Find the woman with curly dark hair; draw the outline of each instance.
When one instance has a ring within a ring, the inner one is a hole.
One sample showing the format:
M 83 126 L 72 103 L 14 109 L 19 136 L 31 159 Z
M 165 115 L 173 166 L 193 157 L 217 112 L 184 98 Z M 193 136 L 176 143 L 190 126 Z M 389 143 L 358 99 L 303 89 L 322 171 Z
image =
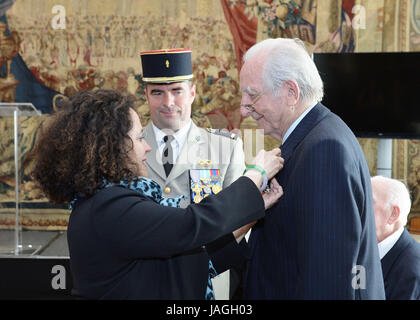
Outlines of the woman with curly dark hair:
M 262 174 L 255 170 L 250 170 L 230 186 L 216 195 L 207 197 L 199 204 L 192 204 L 184 209 L 179 208 L 180 197 L 172 199 L 162 197 L 162 191 L 157 183 L 147 178 L 146 154 L 152 150 L 145 141 L 141 123 L 130 98 L 112 90 L 83 91 L 70 98 L 60 110 L 49 118 L 43 126 L 34 151 L 35 165 L 33 176 L 39 183 L 43 191 L 53 203 L 71 203 L 71 212 L 68 229 L 68 241 L 74 294 L 81 297 L 95 299 L 212 299 L 209 273 L 220 272 L 245 258 L 243 235 L 250 227 L 241 227 L 264 216 L 264 209 L 274 204 L 282 194 L 282 189 L 273 178 L 271 185 L 272 192 L 262 195 L 259 189 L 263 181 Z M 278 149 L 268 152 L 262 151 L 257 155 L 256 164 L 265 170 L 267 179 L 271 179 L 284 165 Z

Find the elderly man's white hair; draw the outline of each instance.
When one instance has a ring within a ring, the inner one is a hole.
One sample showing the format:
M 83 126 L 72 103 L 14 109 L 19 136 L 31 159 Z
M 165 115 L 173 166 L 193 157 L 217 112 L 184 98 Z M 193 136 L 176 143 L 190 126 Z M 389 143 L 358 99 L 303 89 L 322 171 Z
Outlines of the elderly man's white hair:
M 400 215 L 399 219 L 402 223 L 403 226 L 405 226 L 407 222 L 407 217 L 410 212 L 411 206 L 411 201 L 409 191 L 404 183 L 398 180 L 385 177 L 381 176 L 375 176 L 371 178 L 373 183 L 375 181 L 380 183 L 385 186 L 388 193 L 387 201 L 387 205 L 397 205 L 400 209 Z
M 279 90 L 283 83 L 288 80 L 296 80 L 300 91 L 300 102 L 310 104 L 321 101 L 324 93 L 323 88 L 323 83 L 316 67 L 308 52 L 307 52 L 303 43 L 300 39 L 294 39 L 279 38 L 275 39 L 267 39 L 260 42 L 251 47 L 243 56 L 244 63 L 251 57 L 259 53 L 270 53 L 264 62 L 262 76 L 265 88 L 271 91 L 273 96 L 277 96 Z

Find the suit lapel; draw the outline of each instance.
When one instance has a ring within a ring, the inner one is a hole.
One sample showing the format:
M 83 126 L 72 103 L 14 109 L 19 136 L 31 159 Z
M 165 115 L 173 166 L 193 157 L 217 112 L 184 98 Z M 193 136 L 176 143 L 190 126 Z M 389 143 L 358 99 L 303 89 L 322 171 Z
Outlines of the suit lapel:
M 196 158 L 197 154 L 201 154 L 202 153 L 200 149 L 204 146 L 206 146 L 206 137 L 202 133 L 198 127 L 193 123 L 192 123 L 186 140 L 182 148 L 175 164 L 166 180 L 167 184 L 168 183 L 175 179 L 187 170 L 191 169 L 196 168 L 197 164 Z
M 286 163 L 288 159 L 289 159 L 297 145 L 298 145 L 314 126 L 326 116 L 331 112 L 319 102 L 300 122 L 287 139 L 285 143 L 281 145 L 282 156 Z
M 151 170 L 152 170 L 164 180 L 166 180 L 166 175 L 163 166 L 161 162 L 161 157 L 156 143 L 156 139 L 153 128 L 151 122 L 144 129 L 146 133 L 146 141 L 149 145 L 151 147 L 152 151 L 147 154 L 147 164 Z

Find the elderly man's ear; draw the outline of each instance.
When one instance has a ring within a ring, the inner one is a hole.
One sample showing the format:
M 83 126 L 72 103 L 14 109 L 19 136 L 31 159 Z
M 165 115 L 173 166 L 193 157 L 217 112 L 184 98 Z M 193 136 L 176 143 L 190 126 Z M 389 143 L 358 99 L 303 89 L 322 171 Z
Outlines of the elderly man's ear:
M 299 99 L 300 91 L 298 85 L 295 81 L 290 80 L 285 82 L 288 91 L 287 98 L 288 105 L 292 106 L 296 105 Z
M 399 218 L 400 213 L 400 209 L 397 205 L 393 205 L 392 208 L 392 213 L 388 220 L 388 224 L 393 224 L 397 222 Z

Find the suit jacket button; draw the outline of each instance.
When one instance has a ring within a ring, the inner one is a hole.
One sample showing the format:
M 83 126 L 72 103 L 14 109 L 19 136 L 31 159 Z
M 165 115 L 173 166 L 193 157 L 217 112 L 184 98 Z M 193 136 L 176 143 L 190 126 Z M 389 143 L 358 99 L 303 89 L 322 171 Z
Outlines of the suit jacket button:
M 171 188 L 170 187 L 166 187 L 164 190 L 165 193 L 168 194 L 171 192 Z

